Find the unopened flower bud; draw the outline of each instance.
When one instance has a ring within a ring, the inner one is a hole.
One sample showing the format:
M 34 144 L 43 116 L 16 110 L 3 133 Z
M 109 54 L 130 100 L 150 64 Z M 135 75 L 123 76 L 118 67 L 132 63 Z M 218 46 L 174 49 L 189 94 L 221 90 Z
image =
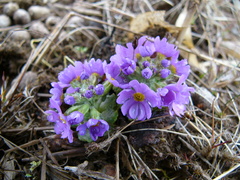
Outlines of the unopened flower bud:
M 146 79 L 150 79 L 153 73 L 151 69 L 148 67 L 142 70 L 142 76 Z
M 163 78 L 167 78 L 170 74 L 172 72 L 168 69 L 162 69 L 160 73 L 162 75 L 159 75 Z
M 144 68 L 151 66 L 149 65 L 151 64 L 147 61 L 144 61 L 143 64 Z
M 161 65 L 166 68 L 167 67 L 170 65 L 170 61 L 166 59 L 165 59 L 161 61 Z
M 84 97 L 88 98 L 88 99 L 92 97 L 93 96 L 93 92 L 91 90 L 87 90 L 84 95 Z
M 67 95 L 64 99 L 64 102 L 69 105 L 71 105 L 75 104 L 75 100 L 73 96 L 71 96 Z
M 105 89 L 103 85 L 101 84 L 100 84 L 96 85 L 96 87 L 94 89 L 96 94 L 98 95 L 102 95 L 104 93 L 104 89 Z

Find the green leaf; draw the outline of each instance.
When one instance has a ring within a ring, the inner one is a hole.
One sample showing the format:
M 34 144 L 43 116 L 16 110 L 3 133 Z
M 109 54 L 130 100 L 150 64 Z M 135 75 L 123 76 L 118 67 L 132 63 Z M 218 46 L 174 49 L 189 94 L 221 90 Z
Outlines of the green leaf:
M 32 177 L 32 175 L 30 174 L 26 174 L 25 177 L 28 178 Z
M 112 95 L 107 95 L 105 100 L 103 99 L 101 100 L 103 100 L 100 104 L 98 108 L 98 111 L 101 112 L 102 112 L 108 109 L 115 109 L 117 108 L 116 99 L 116 95 L 114 94 L 110 94 Z
M 90 107 L 89 103 L 87 103 L 85 104 L 73 106 L 66 110 L 65 114 L 68 115 L 73 112 L 76 111 L 78 111 L 85 115 L 88 111 L 89 111 Z
M 36 163 L 36 161 L 32 161 L 30 164 L 31 164 L 30 171 L 33 172 L 37 167 L 41 165 L 42 162 L 41 161 L 37 161 Z
M 96 110 L 93 106 L 90 111 L 90 114 L 91 118 L 96 119 L 100 119 L 100 113 L 101 112 L 97 111 L 97 108 Z
M 117 119 L 118 115 L 118 110 L 108 109 L 102 112 L 100 117 L 102 117 L 100 118 L 106 121 L 111 125 L 113 125 Z
M 89 131 L 87 130 L 86 134 L 83 136 L 82 136 L 78 134 L 78 139 L 82 141 L 89 142 L 93 142 L 93 140 L 91 139 Z

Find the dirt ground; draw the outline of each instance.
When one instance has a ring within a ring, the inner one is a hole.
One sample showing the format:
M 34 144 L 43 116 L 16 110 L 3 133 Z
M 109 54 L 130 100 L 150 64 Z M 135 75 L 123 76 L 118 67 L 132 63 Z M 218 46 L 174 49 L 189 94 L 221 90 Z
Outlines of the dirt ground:
M 229 1 L 225 0 L 131 0 L 86 0 L 11 0 L 16 5 L 6 6 L 10 1 L 6 0 L 0 0 L 0 83 L 1 87 L 0 116 L 0 179 L 8 180 L 15 179 L 47 179 L 51 180 L 68 179 L 110 179 L 137 180 L 146 179 L 207 180 L 211 179 L 218 180 L 222 179 L 237 180 L 240 176 L 240 118 L 239 114 L 240 76 L 240 3 L 236 0 Z M 107 60 L 114 54 L 115 45 L 130 42 L 143 35 L 167 37 L 170 42 L 179 47 L 181 58 L 186 58 L 191 67 L 191 72 L 188 82 L 189 86 L 193 86 L 197 90 L 192 95 L 187 111 L 183 117 L 172 117 L 166 112 L 155 112 L 150 120 L 130 123 L 123 117 L 119 117 L 116 128 L 109 133 L 108 137 L 103 137 L 92 143 L 81 142 L 75 137 L 73 143 L 69 143 L 67 139 L 62 139 L 54 133 L 53 124 L 47 121 L 44 111 L 48 109 L 51 83 L 57 81 L 58 73 L 73 61 L 78 60 L 83 61 L 92 57 Z M 25 10 L 19 14 L 14 13 L 19 8 Z

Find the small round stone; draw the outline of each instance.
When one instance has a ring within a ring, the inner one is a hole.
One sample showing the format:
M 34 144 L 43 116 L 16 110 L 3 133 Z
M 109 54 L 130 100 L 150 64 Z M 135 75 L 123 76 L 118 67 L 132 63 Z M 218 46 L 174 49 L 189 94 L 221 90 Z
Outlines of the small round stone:
M 61 18 L 56 16 L 49 16 L 46 20 L 45 22 L 46 26 L 49 30 L 52 30 L 56 25 L 58 23 L 61 21 Z
M 3 14 L 1 15 L 0 16 L 0 27 L 2 28 L 3 27 L 7 27 L 11 25 L 11 20 L 7 15 Z
M 82 26 L 83 26 L 84 22 L 84 19 L 80 17 L 76 16 L 74 16 L 70 18 L 66 26 L 72 28 L 76 28 Z
M 10 17 L 12 17 L 15 11 L 17 11 L 19 8 L 18 4 L 13 2 L 11 2 L 7 3 L 6 5 L 4 5 L 3 9 L 3 13 Z
M 35 6 L 31 6 L 28 10 L 29 13 L 32 19 L 36 20 L 37 19 L 48 17 L 50 14 L 50 9 L 48 8 L 47 7 L 34 5 Z
M 26 10 L 22 9 L 19 9 L 14 13 L 13 18 L 15 23 L 18 24 L 23 24 L 21 25 L 27 24 L 31 22 L 31 18 L 29 14 Z
M 35 21 L 37 22 L 33 22 L 29 29 L 30 31 L 31 36 L 34 38 L 42 38 L 46 36 L 50 33 L 43 23 L 40 21 Z
M 11 39 L 14 41 L 30 41 L 31 37 L 30 33 L 26 30 L 17 30 L 9 32 L 11 34 L 9 34 Z

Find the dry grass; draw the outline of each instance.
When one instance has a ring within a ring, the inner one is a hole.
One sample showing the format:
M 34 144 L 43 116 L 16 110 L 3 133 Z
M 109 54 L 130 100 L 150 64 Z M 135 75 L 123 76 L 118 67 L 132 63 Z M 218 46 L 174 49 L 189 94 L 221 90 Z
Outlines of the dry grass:
M 239 109 L 240 81 L 239 76 L 240 50 L 240 18 L 240 3 L 236 0 L 232 2 L 221 0 L 210 1 L 166 0 L 160 2 L 156 0 L 135 0 L 131 1 L 123 0 L 103 1 L 76 2 L 72 5 L 64 6 L 59 3 L 55 3 L 50 6 L 63 17 L 49 35 L 39 41 L 33 40 L 25 53 L 29 56 L 24 59 L 23 66 L 16 78 L 7 74 L 3 77 L 1 89 L 0 145 L 1 149 L 1 179 L 27 179 L 27 174 L 38 179 L 155 179 L 237 179 L 240 175 L 240 122 Z M 43 112 L 47 110 L 49 83 L 56 80 L 57 73 L 72 60 L 88 58 L 92 56 L 98 58 L 108 58 L 111 54 L 110 49 L 114 47 L 106 41 L 111 35 L 115 28 L 115 31 L 110 39 L 111 42 L 123 44 L 129 41 L 130 32 L 136 36 L 142 34 L 166 36 L 180 48 L 182 57 L 188 58 L 192 68 L 190 79 L 188 83 L 196 88 L 196 93 L 193 95 L 185 117 L 181 118 L 158 115 L 145 123 L 131 123 L 114 131 L 106 140 L 102 139 L 96 143 L 85 144 L 77 141 L 71 144 L 54 135 L 52 125 L 48 123 Z M 165 15 L 162 22 L 148 25 L 143 32 L 135 32 L 130 29 L 130 20 L 140 14 L 156 10 L 166 10 Z M 79 28 L 66 30 L 70 19 L 73 15 L 80 17 L 87 23 Z M 0 29 L 2 42 L 0 48 L 2 52 L 6 46 L 10 46 L 9 39 L 5 32 L 16 27 L 12 27 L 5 29 Z M 38 78 L 30 80 L 26 75 L 30 71 L 36 73 Z M 88 47 L 86 52 L 75 52 L 74 47 Z M 167 22 L 173 25 L 177 22 L 179 27 L 169 26 Z M 60 36 L 63 31 L 67 32 L 64 36 Z M 159 26 L 165 27 L 159 31 Z M 144 145 L 139 145 L 141 140 Z

